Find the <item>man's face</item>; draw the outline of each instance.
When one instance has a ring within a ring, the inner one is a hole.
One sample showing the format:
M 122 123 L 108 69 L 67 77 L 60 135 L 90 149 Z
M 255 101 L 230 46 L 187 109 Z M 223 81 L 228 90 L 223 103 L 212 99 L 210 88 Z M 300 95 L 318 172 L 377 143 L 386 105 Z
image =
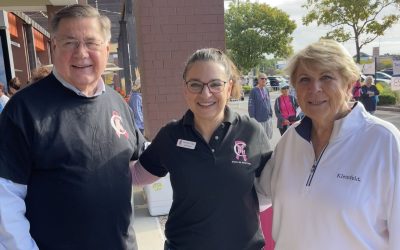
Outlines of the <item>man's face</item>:
M 265 87 L 267 83 L 267 76 L 264 74 L 260 74 L 258 77 L 258 86 L 261 87 Z
M 61 20 L 52 40 L 53 56 L 53 60 L 54 66 L 61 77 L 74 86 L 81 90 L 95 87 L 103 72 L 107 63 L 109 49 L 109 45 L 100 29 L 100 25 L 97 19 L 93 18 L 68 18 Z

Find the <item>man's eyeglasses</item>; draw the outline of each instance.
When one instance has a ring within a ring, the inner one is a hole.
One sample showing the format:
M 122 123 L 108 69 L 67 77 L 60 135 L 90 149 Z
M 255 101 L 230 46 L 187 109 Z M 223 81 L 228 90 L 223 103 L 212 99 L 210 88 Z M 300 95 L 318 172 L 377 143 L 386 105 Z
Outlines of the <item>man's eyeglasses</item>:
M 226 81 L 218 80 L 211 80 L 210 82 L 206 83 L 196 80 L 190 80 L 186 82 L 187 87 L 190 92 L 193 93 L 197 94 L 202 93 L 204 86 L 207 86 L 210 92 L 213 93 L 219 93 L 223 91 L 226 83 Z
M 267 80 L 267 78 L 259 78 L 262 80 Z
M 92 40 L 82 41 L 75 39 L 61 39 L 63 40 L 58 40 L 62 48 L 69 51 L 72 51 L 78 48 L 82 43 L 86 48 L 87 50 L 92 51 L 96 51 L 100 50 L 104 42 L 100 40 Z

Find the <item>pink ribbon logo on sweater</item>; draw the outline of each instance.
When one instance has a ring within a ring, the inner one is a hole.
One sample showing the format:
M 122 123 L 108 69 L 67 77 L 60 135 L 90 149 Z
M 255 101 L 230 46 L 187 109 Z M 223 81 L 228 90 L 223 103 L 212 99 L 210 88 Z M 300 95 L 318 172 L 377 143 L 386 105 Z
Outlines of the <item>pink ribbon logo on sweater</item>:
M 112 126 L 116 133 L 119 138 L 123 135 L 128 139 L 129 137 L 129 135 L 127 131 L 123 128 L 122 123 L 122 118 L 119 113 L 120 112 L 114 111 L 113 110 L 113 114 L 110 121 Z

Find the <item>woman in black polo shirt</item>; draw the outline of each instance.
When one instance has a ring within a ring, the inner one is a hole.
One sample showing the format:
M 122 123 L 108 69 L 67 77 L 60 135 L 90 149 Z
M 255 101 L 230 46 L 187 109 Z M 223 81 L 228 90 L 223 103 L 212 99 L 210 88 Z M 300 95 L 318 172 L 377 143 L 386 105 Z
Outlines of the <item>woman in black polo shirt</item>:
M 228 57 L 219 50 L 210 48 L 196 51 L 189 59 L 184 70 L 182 86 L 184 90 L 184 96 L 189 109 L 179 121 L 171 122 L 161 129 L 151 144 L 141 156 L 139 162 L 148 172 L 155 176 L 162 177 L 169 173 L 173 190 L 173 202 L 166 225 L 166 249 L 177 250 L 185 249 L 196 250 L 259 250 L 263 248 L 264 242 L 259 221 L 259 205 L 253 183 L 256 175 L 265 164 L 269 156 L 270 144 L 259 123 L 247 116 L 241 116 L 230 109 L 227 105 L 232 93 L 240 92 L 237 83 L 237 69 Z

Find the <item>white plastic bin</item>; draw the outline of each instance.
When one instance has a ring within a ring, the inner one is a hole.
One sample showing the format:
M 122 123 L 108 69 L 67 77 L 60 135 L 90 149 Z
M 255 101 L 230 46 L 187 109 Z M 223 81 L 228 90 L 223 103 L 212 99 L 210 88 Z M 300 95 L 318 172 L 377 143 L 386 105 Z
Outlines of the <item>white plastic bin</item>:
M 168 214 L 172 204 L 172 188 L 170 182 L 169 174 L 166 176 L 151 184 L 144 186 L 144 191 L 147 200 L 149 212 L 151 216 L 155 216 L 164 215 Z

